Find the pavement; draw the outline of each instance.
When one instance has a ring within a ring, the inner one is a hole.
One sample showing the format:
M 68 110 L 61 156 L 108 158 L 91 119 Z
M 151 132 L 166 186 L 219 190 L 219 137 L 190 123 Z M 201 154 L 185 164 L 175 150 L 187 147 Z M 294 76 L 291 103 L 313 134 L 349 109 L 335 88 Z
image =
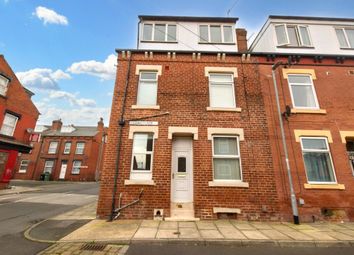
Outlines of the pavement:
M 13 194 L 18 194 L 28 192 L 38 191 L 42 189 L 38 188 L 26 187 L 18 186 L 9 186 L 11 187 L 6 189 L 0 190 L 0 196 L 3 196 Z

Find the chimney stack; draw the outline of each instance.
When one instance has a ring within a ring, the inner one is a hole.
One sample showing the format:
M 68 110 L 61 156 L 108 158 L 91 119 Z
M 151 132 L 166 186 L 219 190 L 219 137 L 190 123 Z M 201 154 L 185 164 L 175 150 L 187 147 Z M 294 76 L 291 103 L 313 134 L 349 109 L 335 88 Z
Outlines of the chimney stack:
M 105 131 L 104 130 L 104 124 L 102 116 L 97 124 L 97 130 L 101 132 Z
M 55 131 L 60 131 L 62 126 L 62 122 L 61 119 L 57 119 L 59 120 L 54 120 L 52 121 L 52 125 L 51 129 Z
M 247 31 L 243 28 L 237 28 L 236 31 L 236 37 L 238 49 L 238 52 L 247 52 L 248 48 L 247 45 Z

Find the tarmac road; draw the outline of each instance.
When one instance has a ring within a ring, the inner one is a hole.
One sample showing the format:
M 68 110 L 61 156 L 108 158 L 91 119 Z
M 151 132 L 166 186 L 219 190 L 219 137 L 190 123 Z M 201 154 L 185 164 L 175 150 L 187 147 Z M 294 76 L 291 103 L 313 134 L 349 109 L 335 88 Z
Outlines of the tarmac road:
M 44 243 L 32 242 L 24 238 L 23 233 L 30 226 L 38 222 L 72 210 L 84 205 L 91 203 L 97 200 L 98 188 L 98 183 L 73 183 L 29 182 L 23 181 L 17 182 L 15 181 L 10 184 L 17 186 L 25 186 L 33 188 L 39 187 L 42 190 L 19 194 L 12 194 L 0 196 L 0 254 L 13 255 L 29 255 L 36 254 L 51 244 Z M 78 227 L 78 224 L 72 226 Z

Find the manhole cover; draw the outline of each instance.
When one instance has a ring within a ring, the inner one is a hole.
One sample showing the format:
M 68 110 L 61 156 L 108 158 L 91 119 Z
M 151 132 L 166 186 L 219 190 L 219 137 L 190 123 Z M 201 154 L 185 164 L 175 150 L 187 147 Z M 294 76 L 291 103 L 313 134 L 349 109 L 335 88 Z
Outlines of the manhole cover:
M 92 243 L 88 243 L 83 245 L 82 244 L 81 250 L 99 251 L 103 251 L 107 245 L 105 244 L 98 244 Z
M 180 232 L 178 230 L 177 232 L 173 232 L 174 235 L 180 235 Z

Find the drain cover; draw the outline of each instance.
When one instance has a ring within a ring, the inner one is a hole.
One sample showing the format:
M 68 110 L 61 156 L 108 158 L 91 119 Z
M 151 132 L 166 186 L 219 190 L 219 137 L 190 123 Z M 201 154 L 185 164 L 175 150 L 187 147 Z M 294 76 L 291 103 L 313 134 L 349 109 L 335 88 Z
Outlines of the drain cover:
M 87 243 L 83 245 L 82 244 L 81 250 L 99 251 L 103 251 L 107 245 L 105 244 L 88 243 Z
M 180 235 L 181 234 L 178 230 L 177 232 L 173 232 L 174 235 Z

